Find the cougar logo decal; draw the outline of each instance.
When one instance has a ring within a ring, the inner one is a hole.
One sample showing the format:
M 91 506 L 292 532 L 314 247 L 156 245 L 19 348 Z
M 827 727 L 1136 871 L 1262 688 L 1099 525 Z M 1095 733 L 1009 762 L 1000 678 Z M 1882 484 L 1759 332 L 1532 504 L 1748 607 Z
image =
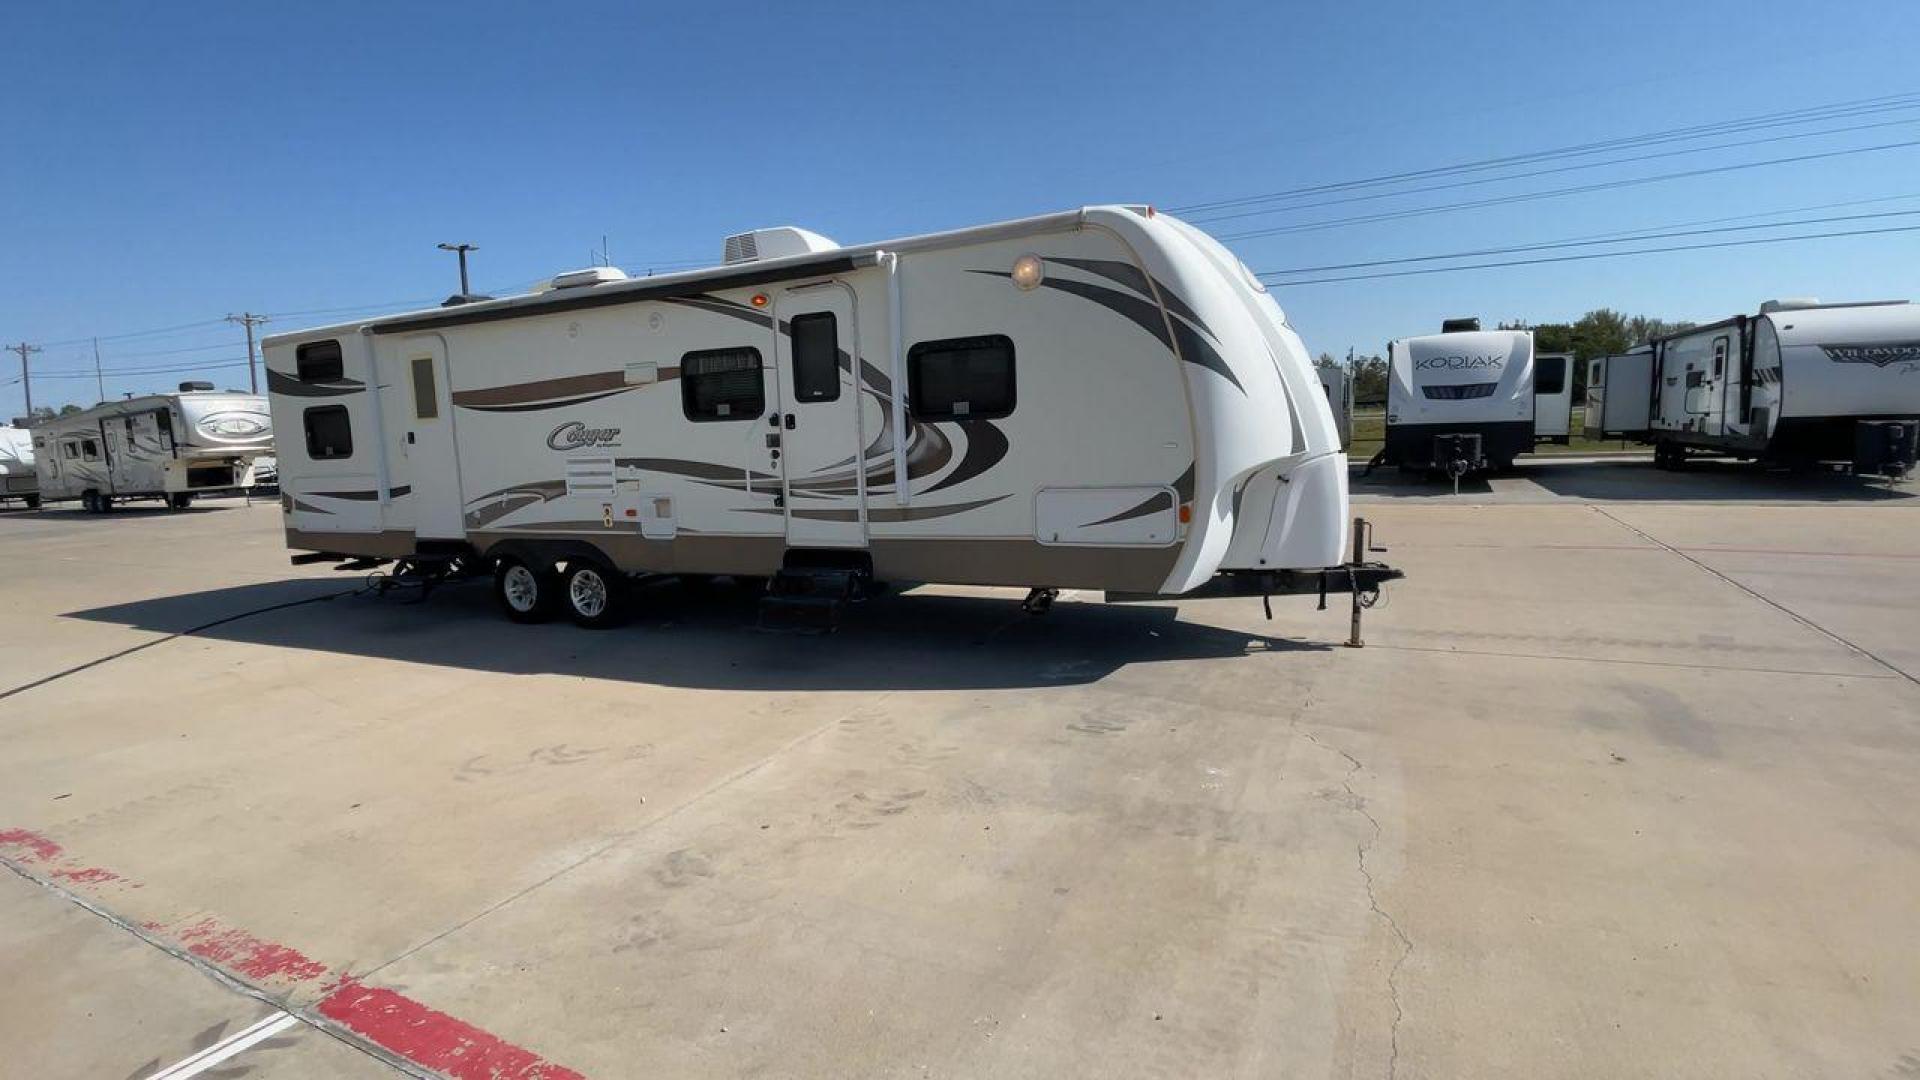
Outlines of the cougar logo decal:
M 579 421 L 570 421 L 556 427 L 545 440 L 551 449 L 562 451 L 588 448 L 617 446 L 621 429 L 617 427 L 605 428 L 591 428 Z

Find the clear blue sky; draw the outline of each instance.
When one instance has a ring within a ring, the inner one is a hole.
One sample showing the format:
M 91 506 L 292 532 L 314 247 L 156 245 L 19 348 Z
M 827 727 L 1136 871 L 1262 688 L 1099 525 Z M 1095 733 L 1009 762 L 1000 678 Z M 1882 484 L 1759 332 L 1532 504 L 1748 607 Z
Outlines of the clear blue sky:
M 503 291 L 585 263 L 605 233 L 615 263 L 628 269 L 715 256 L 726 232 L 792 222 L 852 243 L 1113 200 L 1167 207 L 1919 89 L 1920 6 L 1909 0 L 1828 4 L 1744 2 L 1245 4 L 720 4 L 17 4 L 8 9 L 0 127 L 0 339 L 51 342 L 200 322 L 243 309 L 281 313 L 444 297 L 457 283 L 440 241 L 474 241 L 475 287 Z M 1670 318 L 1719 318 L 1777 295 L 1916 297 L 1920 232 L 1866 238 L 1279 289 L 1278 294 L 1313 351 L 1377 350 L 1387 338 L 1434 329 L 1446 314 L 1555 321 L 1601 305 Z M 1920 193 L 1920 146 L 1544 201 L 1234 242 L 1256 271 L 1527 242 L 1816 204 Z M 1899 126 L 1245 220 L 1219 232 L 1920 137 L 1920 110 L 1866 118 Z M 237 326 L 104 341 L 105 366 L 122 370 L 231 362 L 242 353 Z M 92 368 L 86 346 L 51 345 L 36 360 L 36 403 L 92 402 L 93 381 L 52 377 Z M 108 377 L 108 395 L 171 386 L 185 371 Z M 0 386 L 0 418 L 20 411 L 20 385 Z M 1825 213 L 1920 209 L 1918 198 Z M 0 354 L 0 384 L 18 375 L 10 354 Z M 244 387 L 241 367 L 206 374 Z M 277 330 L 332 316 L 288 316 Z

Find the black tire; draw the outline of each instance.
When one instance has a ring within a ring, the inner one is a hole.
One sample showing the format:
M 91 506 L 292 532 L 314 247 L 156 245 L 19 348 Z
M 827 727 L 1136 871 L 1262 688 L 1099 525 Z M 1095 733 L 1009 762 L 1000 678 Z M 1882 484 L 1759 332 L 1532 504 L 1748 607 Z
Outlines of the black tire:
M 40 496 L 35 494 L 25 496 L 23 500 L 25 507 L 30 510 L 36 510 L 40 508 L 41 504 Z
M 561 603 L 574 623 L 586 629 L 603 629 L 619 625 L 626 617 L 629 605 L 628 583 L 624 575 L 597 560 L 575 559 L 569 561 L 561 593 Z
M 544 622 L 551 617 L 558 603 L 559 581 L 554 573 L 541 571 L 516 558 L 510 556 L 500 559 L 494 571 L 494 595 L 503 613 L 511 621 L 524 624 Z
M 194 494 L 186 492 L 171 493 L 167 498 L 167 506 L 173 510 L 184 510 L 190 507 L 194 499 Z
M 99 513 L 103 509 L 100 505 L 97 493 L 91 490 L 86 490 L 81 497 L 82 511 L 89 513 Z

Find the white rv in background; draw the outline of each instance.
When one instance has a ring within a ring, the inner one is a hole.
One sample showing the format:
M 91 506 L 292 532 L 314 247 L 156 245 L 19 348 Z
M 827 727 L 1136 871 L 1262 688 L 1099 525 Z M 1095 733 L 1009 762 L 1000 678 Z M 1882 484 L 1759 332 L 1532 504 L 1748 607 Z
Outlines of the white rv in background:
M 1340 448 L 1344 451 L 1350 446 L 1352 438 L 1353 402 L 1351 377 L 1345 368 L 1316 365 L 1315 371 L 1332 412 L 1339 438 Z
M 196 495 L 251 487 L 253 459 L 273 451 L 272 427 L 265 398 L 255 395 L 213 390 L 210 383 L 183 383 L 178 393 L 133 397 L 38 423 L 31 430 L 40 498 L 47 501 L 78 499 L 88 511 L 100 512 L 126 500 L 159 499 L 176 509 L 188 506 Z
M 843 592 L 864 579 L 1186 594 L 1224 572 L 1322 568 L 1342 562 L 1348 533 L 1346 467 L 1334 418 L 1303 345 L 1263 286 L 1230 252 L 1195 228 L 1145 206 L 1106 206 L 844 249 L 800 228 L 769 229 L 728 238 L 722 267 L 632 280 L 611 267 L 563 275 L 539 293 L 278 335 L 264 342 L 288 544 L 308 556 L 458 562 L 490 568 L 507 616 L 527 622 L 562 609 L 585 626 L 613 621 L 628 574 L 772 576 L 773 593 Z
M 1755 316 L 1741 315 L 1655 340 L 1648 349 L 1598 360 L 1603 407 L 1596 422 L 1590 399 L 1589 421 L 1601 434 L 1635 438 L 1654 444 L 1658 466 L 1680 468 L 1690 454 L 1707 453 L 1791 465 L 1840 464 L 1859 474 L 1902 476 L 1914 467 L 1920 424 L 1920 309 L 1903 301 L 1841 304 L 1801 300 L 1765 302 Z
M 1388 346 L 1388 391 L 1385 444 L 1372 463 L 1460 476 L 1480 471 L 1510 468 L 1515 456 L 1530 450 L 1535 440 L 1534 361 L 1532 332 L 1525 330 L 1481 331 L 1477 319 L 1449 320 L 1440 334 L 1394 340 Z
M 40 504 L 30 432 L 22 427 L 0 425 L 0 500 L 19 499 L 29 508 L 37 508 Z

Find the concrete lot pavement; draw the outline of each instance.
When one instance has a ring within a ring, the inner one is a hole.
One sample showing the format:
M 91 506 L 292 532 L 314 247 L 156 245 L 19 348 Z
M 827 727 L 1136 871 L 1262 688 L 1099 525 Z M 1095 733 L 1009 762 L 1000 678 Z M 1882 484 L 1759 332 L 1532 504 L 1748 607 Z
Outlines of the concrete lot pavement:
M 1256 599 L 1105 607 L 1070 596 L 1036 620 L 1005 590 L 924 589 L 871 602 L 831 639 L 760 636 L 745 596 L 657 588 L 636 624 L 611 633 L 506 624 L 481 589 L 446 590 L 419 606 L 350 595 L 355 579 L 286 565 L 275 508 L 220 507 L 189 515 L 0 514 L 0 694 L 135 646 L 147 647 L 0 699 L 0 965 L 0 1044 L 47 1076 L 146 1075 L 271 1013 L 199 964 L 300 1015 L 301 1022 L 223 1065 L 268 1077 L 424 1070 L 459 1076 L 1897 1076 L 1920 1060 L 1920 800 L 1919 499 L 1846 481 L 1741 486 L 1726 476 L 1612 466 L 1569 480 L 1556 467 L 1459 497 L 1370 488 L 1356 501 L 1409 574 L 1367 618 L 1368 649 L 1341 649 L 1346 614 L 1287 598 L 1266 623 Z M 1626 490 L 1657 484 L 1647 501 L 1599 500 L 1551 489 Z M 209 627 L 226 615 L 334 595 Z

